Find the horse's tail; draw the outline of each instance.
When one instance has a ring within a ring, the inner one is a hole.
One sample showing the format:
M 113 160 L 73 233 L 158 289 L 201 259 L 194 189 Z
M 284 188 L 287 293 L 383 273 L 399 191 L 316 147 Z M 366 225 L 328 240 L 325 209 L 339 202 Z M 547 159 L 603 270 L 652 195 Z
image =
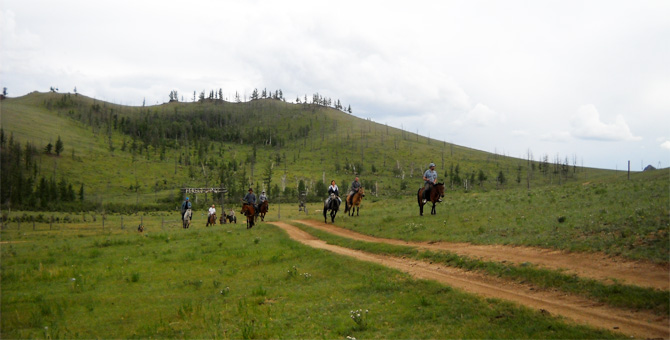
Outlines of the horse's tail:
M 417 192 L 417 200 L 419 205 L 421 205 L 422 201 L 422 196 L 421 198 L 422 190 L 424 188 L 419 188 Z

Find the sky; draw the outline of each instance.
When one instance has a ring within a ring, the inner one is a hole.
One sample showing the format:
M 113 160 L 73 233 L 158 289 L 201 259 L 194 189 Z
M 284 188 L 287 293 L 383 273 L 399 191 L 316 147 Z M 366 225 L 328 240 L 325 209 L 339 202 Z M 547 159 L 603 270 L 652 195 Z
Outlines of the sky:
M 317 94 L 351 107 L 353 115 L 458 145 L 514 157 L 539 159 L 544 156 L 582 166 L 626 170 L 630 161 L 633 172 L 648 166 L 668 168 L 670 161 L 670 1 L 568 0 L 506 1 L 265 1 L 43 0 L 0 0 L 0 87 L 6 88 L 8 97 L 19 97 L 34 91 L 47 92 L 52 87 L 123 105 L 153 105 L 167 102 L 173 89 L 186 101 L 193 101 L 193 93 L 222 89 L 225 98 L 232 101 L 237 91 L 244 100 L 256 89 L 282 90 L 287 102 Z

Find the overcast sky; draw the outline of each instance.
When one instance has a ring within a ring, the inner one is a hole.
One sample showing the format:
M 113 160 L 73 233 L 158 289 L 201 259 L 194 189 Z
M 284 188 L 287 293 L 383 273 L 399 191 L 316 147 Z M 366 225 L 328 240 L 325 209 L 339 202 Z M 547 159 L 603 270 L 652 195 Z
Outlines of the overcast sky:
M 633 171 L 648 165 L 670 167 L 670 1 L 568 1 L 198 1 L 144 1 L 0 0 L 0 87 L 6 87 L 10 98 L 36 91 L 47 92 L 52 85 L 62 92 L 78 92 L 88 96 L 125 105 L 152 105 L 165 102 L 173 89 L 190 102 L 195 92 L 223 89 L 224 96 L 232 100 L 235 92 L 249 96 L 254 89 L 282 90 L 288 102 L 317 93 L 351 106 L 354 115 L 444 141 L 486 151 L 524 158 L 530 149 L 536 160 L 544 154 L 584 166 L 625 170 L 630 159 Z

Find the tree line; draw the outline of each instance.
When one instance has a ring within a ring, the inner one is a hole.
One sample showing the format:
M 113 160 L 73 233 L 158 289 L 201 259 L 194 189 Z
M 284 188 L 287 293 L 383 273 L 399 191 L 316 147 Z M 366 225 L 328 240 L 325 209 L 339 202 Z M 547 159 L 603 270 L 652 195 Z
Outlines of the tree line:
M 42 175 L 40 163 L 41 152 L 51 157 L 59 157 L 64 144 L 59 135 L 55 148 L 55 154 L 51 153 L 53 147 L 50 143 L 42 149 L 27 141 L 23 146 L 20 142 L 14 140 L 13 133 L 8 137 L 0 127 L 0 201 L 3 207 L 9 209 L 13 208 L 27 210 L 39 209 L 46 210 L 62 209 L 66 205 L 80 205 L 84 200 L 84 185 L 79 186 L 77 193 L 70 181 L 62 177 L 58 180 L 55 175 L 51 176 Z

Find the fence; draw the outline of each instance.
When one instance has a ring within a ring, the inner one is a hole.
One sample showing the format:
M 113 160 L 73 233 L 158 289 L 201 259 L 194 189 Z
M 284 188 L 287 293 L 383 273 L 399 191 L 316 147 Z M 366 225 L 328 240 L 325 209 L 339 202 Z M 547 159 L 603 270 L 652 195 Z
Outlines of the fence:
M 143 226 L 145 230 L 166 230 L 182 227 L 181 214 L 177 213 L 163 214 L 125 215 L 111 214 L 71 214 L 57 213 L 45 215 L 43 214 L 26 214 L 11 216 L 3 215 L 0 221 L 0 229 L 9 231 L 14 230 L 19 231 L 23 230 L 46 231 L 70 229 L 111 231 L 114 230 L 126 230 L 137 231 L 139 226 Z M 197 213 L 193 215 L 191 226 L 198 225 L 202 222 L 202 226 L 205 226 L 207 217 L 205 213 Z

